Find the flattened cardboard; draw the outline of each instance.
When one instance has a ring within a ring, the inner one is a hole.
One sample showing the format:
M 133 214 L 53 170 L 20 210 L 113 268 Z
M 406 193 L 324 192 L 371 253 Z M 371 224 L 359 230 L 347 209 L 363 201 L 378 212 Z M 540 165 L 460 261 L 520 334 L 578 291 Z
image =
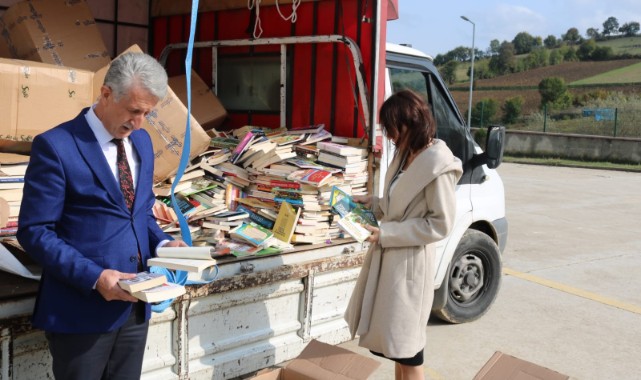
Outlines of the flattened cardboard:
M 16 153 L 29 154 L 31 149 L 31 142 L 35 136 L 77 116 L 83 108 L 91 106 L 99 94 L 108 65 L 95 73 L 88 71 L 35 62 L 6 59 L 0 59 L 0 104 L 5 105 L 0 122 L 0 151 Z M 180 160 L 185 134 L 187 109 L 170 88 L 167 95 L 148 116 L 143 127 L 151 136 L 155 154 L 154 181 L 160 182 L 176 173 Z M 190 158 L 194 158 L 209 147 L 210 138 L 196 120 L 192 117 L 190 130 L 191 140 Z M 135 45 L 126 51 L 143 51 Z
M 93 72 L 51 65 L 37 62 L 7 59 L 0 59 L 0 103 L 4 112 L 0 118 L 0 148 L 5 152 L 30 153 L 31 142 L 36 135 L 72 118 L 76 117 L 81 110 L 93 102 L 92 84 Z
M 353 352 L 343 348 L 312 340 L 298 357 L 294 359 L 283 368 L 260 371 L 252 380 L 365 380 L 381 365 L 378 361 Z
M 492 356 L 475 376 L 473 380 L 566 380 L 570 377 L 555 371 L 501 352 L 497 351 Z
M 200 124 L 205 131 L 216 128 L 221 125 L 227 116 L 227 112 L 218 98 L 213 93 L 202 79 L 192 69 L 191 84 L 191 111 L 192 115 Z M 169 78 L 169 85 L 185 106 L 187 104 L 186 74 Z
M 85 1 L 49 0 L 30 0 L 16 3 L 6 10 L 2 16 L 5 30 L 0 30 L 0 35 L 6 47 L 0 49 L 11 58 L 36 61 L 46 63 L 94 71 L 102 67 L 110 62 L 110 57 L 102 39 L 100 32 L 88 6 Z

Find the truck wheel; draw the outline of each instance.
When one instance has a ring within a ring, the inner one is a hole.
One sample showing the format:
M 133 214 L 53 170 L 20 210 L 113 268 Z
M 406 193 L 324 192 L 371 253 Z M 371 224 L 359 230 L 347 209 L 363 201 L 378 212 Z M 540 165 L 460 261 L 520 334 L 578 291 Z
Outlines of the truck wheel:
M 435 300 L 443 300 L 442 307 L 432 311 L 434 315 L 447 322 L 454 323 L 462 323 L 475 320 L 485 314 L 495 299 L 500 287 L 501 275 L 501 260 L 499 248 L 489 236 L 477 230 L 468 230 L 464 234 L 455 251 L 446 276 L 440 288 L 436 291 Z

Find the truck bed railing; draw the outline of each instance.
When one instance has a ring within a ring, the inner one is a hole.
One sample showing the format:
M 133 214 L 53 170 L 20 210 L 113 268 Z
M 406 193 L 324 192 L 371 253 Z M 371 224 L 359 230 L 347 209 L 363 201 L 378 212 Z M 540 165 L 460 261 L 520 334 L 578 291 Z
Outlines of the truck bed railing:
M 348 37 L 337 35 L 320 35 L 318 36 L 305 36 L 252 39 L 198 41 L 193 43 L 193 48 L 197 49 L 206 48 L 211 48 L 212 56 L 212 81 L 214 89 L 216 89 L 217 79 L 218 47 L 258 46 L 273 45 L 280 45 L 280 118 L 281 126 L 286 126 L 286 86 L 287 82 L 286 53 L 287 45 L 303 44 L 338 43 L 344 44 L 351 53 L 354 72 L 358 89 L 358 98 L 354 93 L 355 103 L 360 104 L 363 115 L 363 124 L 366 131 L 370 130 L 368 123 L 370 115 L 369 106 L 365 84 L 361 69 L 363 64 L 362 55 L 355 41 Z M 160 55 L 159 61 L 164 67 L 170 53 L 175 50 L 187 49 L 188 43 L 175 43 L 165 46 Z

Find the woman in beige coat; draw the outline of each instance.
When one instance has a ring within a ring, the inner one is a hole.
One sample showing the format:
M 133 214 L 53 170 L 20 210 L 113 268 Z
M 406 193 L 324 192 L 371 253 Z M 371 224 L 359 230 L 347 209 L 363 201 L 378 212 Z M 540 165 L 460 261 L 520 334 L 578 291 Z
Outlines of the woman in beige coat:
M 435 139 L 436 125 L 428 105 L 416 93 L 405 90 L 392 95 L 381 107 L 380 120 L 386 135 L 395 145 L 396 152 L 385 179 L 384 197 L 355 196 L 354 200 L 371 207 L 379 218 L 379 228 L 366 226 L 372 232 L 368 240 L 371 244 L 345 315 L 353 337 L 360 335 L 359 345 L 367 348 L 375 354 L 395 361 L 396 380 L 423 379 L 423 352 L 426 342 L 425 332 L 433 301 L 435 268 L 435 243 L 448 235 L 454 222 L 456 205 L 455 186 L 462 173 L 461 163 L 442 140 Z

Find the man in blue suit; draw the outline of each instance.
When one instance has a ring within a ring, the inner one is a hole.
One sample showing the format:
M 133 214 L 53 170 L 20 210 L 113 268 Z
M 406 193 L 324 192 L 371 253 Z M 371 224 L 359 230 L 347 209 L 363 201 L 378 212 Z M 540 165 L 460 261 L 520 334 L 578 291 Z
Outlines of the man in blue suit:
M 33 326 L 45 330 L 53 360 L 53 371 L 56 379 L 139 379 L 146 342 L 151 307 L 118 287 L 118 280 L 130 278 L 146 267 L 146 262 L 160 246 L 187 246 L 183 241 L 174 241 L 159 228 L 151 211 L 155 200 L 152 190 L 154 155 L 150 136 L 142 127 L 144 118 L 167 92 L 167 75 L 164 69 L 154 58 L 142 53 L 126 53 L 114 60 L 106 75 L 99 100 L 93 107 L 85 109 L 75 118 L 37 136 L 33 142 L 30 161 L 25 177 L 25 183 L 17 237 L 26 252 L 44 267 L 32 320 Z

